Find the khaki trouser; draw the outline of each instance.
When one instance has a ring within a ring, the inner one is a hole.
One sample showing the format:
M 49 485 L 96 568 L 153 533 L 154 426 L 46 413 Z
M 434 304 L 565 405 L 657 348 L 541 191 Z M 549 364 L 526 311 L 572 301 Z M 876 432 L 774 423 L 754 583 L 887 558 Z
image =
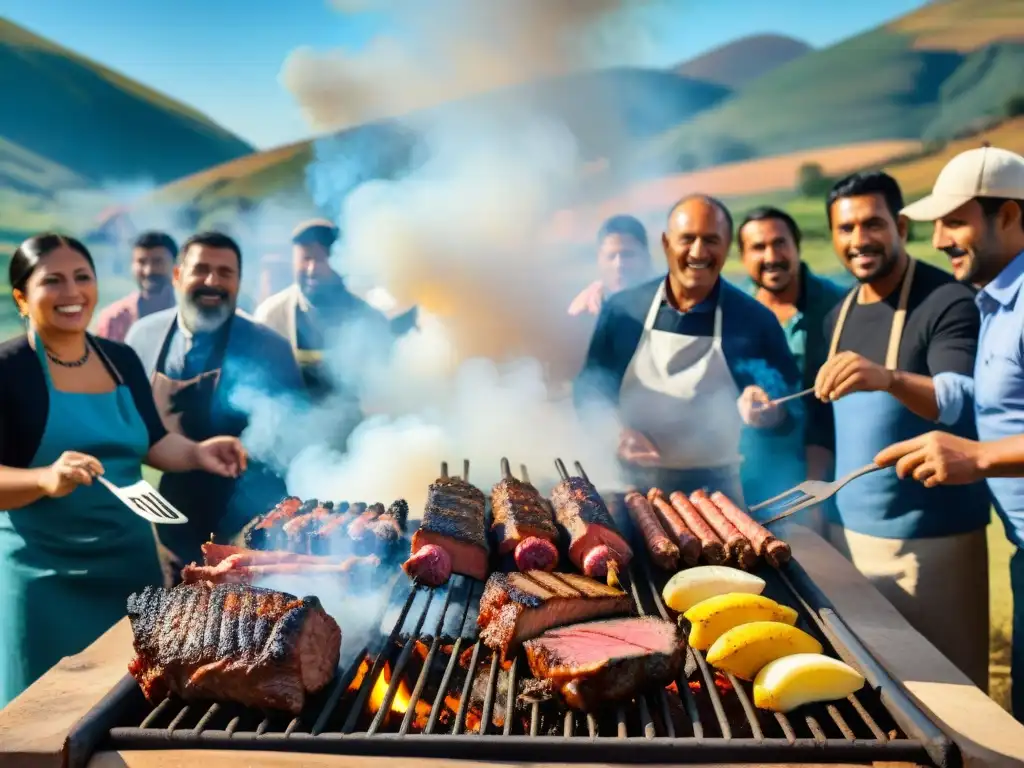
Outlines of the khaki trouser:
M 831 523 L 828 527 L 828 539 L 913 626 L 982 690 L 988 690 L 989 640 L 989 594 L 987 544 L 985 530 L 946 537 L 905 540 L 880 538 L 857 533 Z

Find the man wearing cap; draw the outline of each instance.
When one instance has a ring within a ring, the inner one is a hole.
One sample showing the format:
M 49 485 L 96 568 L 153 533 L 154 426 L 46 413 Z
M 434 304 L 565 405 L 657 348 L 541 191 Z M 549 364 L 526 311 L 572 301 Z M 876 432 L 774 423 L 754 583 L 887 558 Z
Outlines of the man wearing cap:
M 928 417 L 947 421 L 973 406 L 980 443 L 937 432 L 893 445 L 879 453 L 875 461 L 884 466 L 896 465 L 900 477 L 912 477 L 929 487 L 987 481 L 994 505 L 1016 550 L 1009 565 L 1014 602 L 1012 669 L 1012 706 L 1015 717 L 1024 722 L 1024 492 L 1024 318 L 1024 303 L 1020 296 L 1024 283 L 1024 156 L 988 145 L 958 154 L 940 172 L 931 195 L 905 208 L 902 213 L 913 220 L 934 222 L 933 245 L 948 255 L 956 279 L 981 288 L 975 299 L 982 317 L 973 377 L 943 374 L 931 378 L 917 377 L 912 406 Z
M 330 251 L 339 236 L 339 229 L 329 220 L 317 219 L 301 223 L 292 234 L 292 259 L 294 284 L 269 297 L 256 310 L 254 318 L 290 340 L 310 394 L 317 400 L 336 390 L 340 379 L 346 378 L 367 362 L 374 348 L 387 347 L 393 335 L 386 317 L 347 289 L 344 280 L 329 264 Z

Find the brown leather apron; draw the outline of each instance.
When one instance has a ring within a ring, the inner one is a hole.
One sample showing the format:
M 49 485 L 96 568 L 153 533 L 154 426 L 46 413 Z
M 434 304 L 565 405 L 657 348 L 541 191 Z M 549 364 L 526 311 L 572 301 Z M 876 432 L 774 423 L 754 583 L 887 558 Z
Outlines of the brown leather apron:
M 167 430 L 200 441 L 212 436 L 211 419 L 215 398 L 221 375 L 221 370 L 231 328 L 225 329 L 206 361 L 204 373 L 186 380 L 179 380 L 168 377 L 163 371 L 174 334 L 181 330 L 175 325 L 165 338 L 158 355 L 151 380 L 153 395 L 161 420 Z

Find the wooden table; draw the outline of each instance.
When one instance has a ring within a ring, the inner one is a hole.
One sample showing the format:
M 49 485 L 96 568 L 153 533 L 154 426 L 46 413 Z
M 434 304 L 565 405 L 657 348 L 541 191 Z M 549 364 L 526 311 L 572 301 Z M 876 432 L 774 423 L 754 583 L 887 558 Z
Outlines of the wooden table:
M 799 526 L 789 526 L 784 535 L 793 547 L 794 556 L 849 626 L 892 677 L 903 682 L 910 695 L 958 745 L 967 767 L 1024 766 L 1024 728 L 972 683 L 917 632 L 902 617 L 842 556 L 815 534 Z M 66 738 L 72 727 L 124 676 L 131 653 L 131 630 L 125 618 L 79 655 L 65 658 L 0 713 L 0 768 L 62 768 Z M 88 768 L 191 768 L 199 763 L 205 768 L 263 768 L 267 766 L 306 766 L 310 768 L 392 768 L 400 761 L 386 758 L 226 751 L 169 750 L 106 752 L 95 755 Z M 502 763 L 415 759 L 420 768 L 440 768 L 454 764 L 459 768 L 498 768 Z

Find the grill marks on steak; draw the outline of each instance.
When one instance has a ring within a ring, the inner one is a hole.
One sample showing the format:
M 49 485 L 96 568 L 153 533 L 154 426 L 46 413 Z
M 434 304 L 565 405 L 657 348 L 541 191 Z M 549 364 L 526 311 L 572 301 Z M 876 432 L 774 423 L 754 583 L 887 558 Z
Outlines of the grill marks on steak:
M 580 477 L 571 477 L 560 482 L 554 487 L 551 497 L 557 523 L 564 531 L 568 541 L 569 559 L 586 574 L 587 556 L 602 546 L 608 548 L 620 566 L 626 566 L 634 556 L 631 549 L 619 531 L 610 513 L 596 489 L 591 483 Z
M 488 546 L 486 534 L 485 511 L 485 498 L 483 492 L 460 478 L 439 478 L 429 488 L 420 528 L 412 536 L 411 554 L 415 555 L 424 545 L 433 544 L 443 549 L 450 555 L 452 572 L 466 575 L 481 580 L 487 577 Z
M 645 688 L 665 685 L 677 679 L 682 671 L 687 650 L 685 635 L 675 624 L 658 618 L 644 616 L 593 622 L 551 629 L 539 637 L 525 641 L 524 646 L 531 671 L 535 678 L 546 681 L 559 692 L 571 708 L 591 712 L 609 703 L 631 699 Z
M 488 580 L 480 600 L 478 622 L 480 637 L 489 648 L 500 652 L 503 662 L 523 641 L 537 636 L 550 628 L 601 617 L 632 614 L 633 603 L 625 593 L 589 578 L 573 574 L 530 571 L 493 574 Z
M 149 702 L 156 703 L 171 692 L 185 700 L 231 701 L 250 707 L 300 713 L 308 694 L 320 690 L 333 678 L 339 659 L 342 633 L 336 621 L 324 611 L 316 597 L 297 598 L 287 593 L 236 584 L 223 584 L 212 587 L 192 584 L 168 590 L 152 586 L 128 597 L 127 608 L 133 631 L 136 655 L 128 667 Z
M 558 532 L 552 517 L 552 513 L 536 488 L 532 485 L 514 478 L 500 480 L 493 488 L 491 496 L 492 516 L 491 529 L 498 544 L 498 551 L 503 554 L 513 551 L 520 542 L 529 537 L 534 537 L 557 543 L 558 539 Z

